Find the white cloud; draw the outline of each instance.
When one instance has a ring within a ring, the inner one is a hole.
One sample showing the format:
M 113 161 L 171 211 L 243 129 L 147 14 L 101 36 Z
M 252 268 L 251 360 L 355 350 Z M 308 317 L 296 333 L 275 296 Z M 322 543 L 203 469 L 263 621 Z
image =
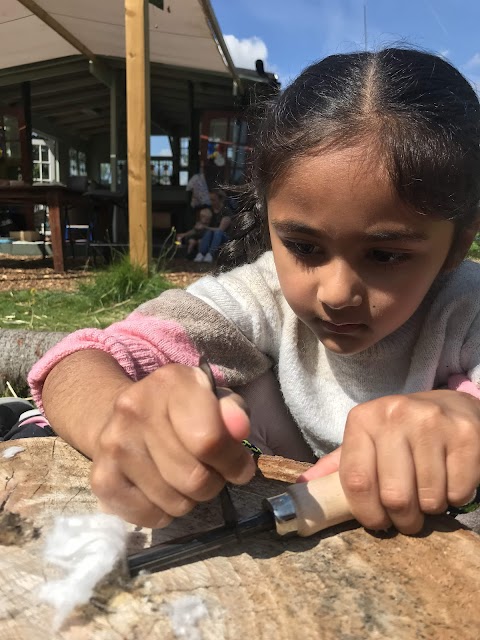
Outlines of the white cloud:
M 234 63 L 237 67 L 249 69 L 255 69 L 255 60 L 262 59 L 267 70 L 267 64 L 268 50 L 266 45 L 263 40 L 255 36 L 243 39 L 239 39 L 232 35 L 224 35 L 224 39 L 226 43 Z
M 467 69 L 480 69 L 480 53 L 476 53 L 470 58 L 464 66 Z

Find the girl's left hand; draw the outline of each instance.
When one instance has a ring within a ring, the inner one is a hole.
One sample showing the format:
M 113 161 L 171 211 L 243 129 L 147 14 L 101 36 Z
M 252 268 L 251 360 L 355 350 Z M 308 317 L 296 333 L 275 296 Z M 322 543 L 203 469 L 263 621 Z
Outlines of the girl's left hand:
M 435 514 L 445 512 L 447 505 L 460 506 L 470 502 L 480 481 L 480 400 L 464 393 L 446 390 L 436 390 L 406 395 L 387 396 L 357 406 L 349 412 L 342 447 L 328 455 L 301 476 L 300 480 L 309 480 L 335 471 L 339 464 L 340 479 L 353 515 L 365 528 L 376 530 L 388 529 L 392 524 L 403 534 L 416 534 L 422 529 L 425 514 Z

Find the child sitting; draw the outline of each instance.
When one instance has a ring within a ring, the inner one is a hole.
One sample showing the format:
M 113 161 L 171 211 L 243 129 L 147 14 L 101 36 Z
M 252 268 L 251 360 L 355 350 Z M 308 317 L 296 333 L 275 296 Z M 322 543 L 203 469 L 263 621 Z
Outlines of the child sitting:
M 212 220 L 212 216 L 213 214 L 211 209 L 203 206 L 198 213 L 198 219 L 193 228 L 185 233 L 177 234 L 177 239 L 180 240 L 183 245 L 186 245 L 187 251 L 187 258 L 192 259 L 194 258 L 199 243 L 207 231 Z

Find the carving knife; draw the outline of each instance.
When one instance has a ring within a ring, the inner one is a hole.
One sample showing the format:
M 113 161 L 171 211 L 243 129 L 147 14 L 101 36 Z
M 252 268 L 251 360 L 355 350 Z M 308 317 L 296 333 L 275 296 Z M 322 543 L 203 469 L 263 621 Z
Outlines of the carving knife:
M 341 486 L 338 472 L 330 475 L 307 482 L 289 486 L 284 493 L 264 500 L 263 510 L 251 517 L 233 523 L 229 522 L 222 526 L 198 534 L 187 536 L 146 549 L 127 557 L 127 564 L 130 575 L 134 576 L 144 570 L 149 572 L 165 569 L 222 547 L 243 541 L 263 531 L 273 530 L 281 536 L 293 535 L 308 536 L 327 528 L 353 519 L 345 496 Z

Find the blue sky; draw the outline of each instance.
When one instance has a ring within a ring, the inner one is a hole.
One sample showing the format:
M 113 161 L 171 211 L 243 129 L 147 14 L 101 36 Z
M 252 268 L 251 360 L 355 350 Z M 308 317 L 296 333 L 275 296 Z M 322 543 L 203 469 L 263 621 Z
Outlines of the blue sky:
M 309 64 L 329 54 L 363 49 L 365 45 L 364 10 L 366 5 L 367 29 L 367 48 L 376 49 L 386 45 L 407 43 L 442 55 L 451 62 L 480 90 L 480 0 L 365 0 L 263 0 L 210 0 L 234 61 L 239 66 L 253 69 L 255 59 L 262 58 L 268 71 L 276 72 L 283 87 Z M 166 148 L 162 138 L 153 142 L 152 153 L 157 154 Z
M 480 88 L 480 0 L 366 0 L 301 0 L 210 0 L 235 62 L 241 67 L 250 60 L 250 68 L 256 56 L 266 58 L 266 69 L 277 73 L 283 85 L 293 78 L 309 63 L 330 54 L 364 48 L 364 4 L 366 4 L 367 24 L 367 46 L 371 49 L 394 43 L 408 43 L 443 55 Z

